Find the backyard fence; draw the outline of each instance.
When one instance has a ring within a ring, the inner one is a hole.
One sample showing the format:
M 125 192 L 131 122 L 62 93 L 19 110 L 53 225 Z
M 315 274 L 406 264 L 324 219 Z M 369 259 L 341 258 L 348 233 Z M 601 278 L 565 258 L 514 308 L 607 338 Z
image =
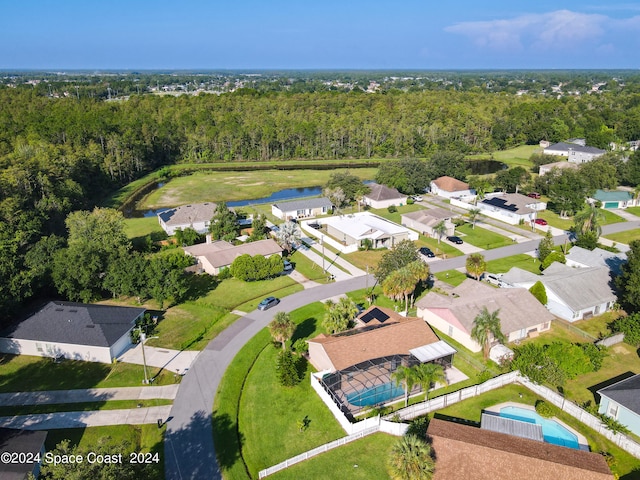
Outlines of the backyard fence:
M 569 322 L 563 319 L 555 317 L 557 318 L 554 321 L 556 325 L 560 326 L 582 337 L 587 339 L 592 342 L 596 342 L 598 339 L 594 336 L 577 327 Z
M 595 344 L 598 346 L 602 346 L 609 347 L 623 342 L 624 340 L 624 334 L 625 333 L 621 332 L 603 339 L 596 342 Z

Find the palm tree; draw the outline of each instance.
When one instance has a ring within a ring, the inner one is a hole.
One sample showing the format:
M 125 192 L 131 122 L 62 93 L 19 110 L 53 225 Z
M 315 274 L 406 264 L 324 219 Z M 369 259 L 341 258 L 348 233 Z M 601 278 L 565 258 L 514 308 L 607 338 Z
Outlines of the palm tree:
M 425 400 L 428 400 L 429 390 L 433 384 L 440 382 L 447 384 L 446 376 L 444 369 L 441 365 L 433 363 L 423 363 L 415 366 L 417 380 L 425 394 Z
M 414 285 L 413 289 L 411 293 L 412 296 L 411 303 L 413 306 L 413 300 L 414 294 L 418 284 L 425 281 L 429 278 L 430 274 L 430 270 L 427 264 L 421 260 L 417 260 L 410 263 L 405 267 L 408 270 Z
M 481 345 L 483 349 L 483 355 L 486 361 L 488 357 L 490 346 L 493 339 L 495 339 L 502 343 L 506 342 L 506 336 L 502 333 L 500 320 L 498 316 L 499 310 L 489 313 L 485 305 L 482 310 L 481 313 L 476 316 L 473 322 L 473 327 L 471 333 L 471 338 Z
M 431 447 L 425 440 L 415 435 L 405 435 L 392 449 L 388 462 L 388 472 L 393 480 L 432 480 L 435 469 L 435 463 L 433 459 Z
M 483 255 L 478 253 L 474 253 L 469 255 L 466 260 L 466 269 L 468 273 L 474 277 L 478 281 L 486 269 L 487 264 L 485 259 Z
M 358 313 L 358 309 L 355 303 L 350 299 L 346 297 L 343 297 L 336 303 L 330 300 L 325 301 L 325 306 L 327 309 L 323 322 L 325 329 L 331 333 L 335 333 L 343 331 L 348 328 L 350 323 Z
M 409 393 L 413 388 L 417 381 L 416 375 L 416 371 L 412 368 L 407 367 L 402 365 L 391 374 L 391 378 L 395 383 L 397 385 L 402 385 L 405 390 L 405 406 L 408 406 L 408 399 Z
M 574 223 L 577 234 L 585 234 L 591 232 L 597 233 L 598 238 L 601 233 L 601 222 L 605 217 L 599 208 L 592 204 L 591 205 L 574 216 Z
M 401 268 L 390 273 L 385 279 L 382 284 L 383 293 L 390 298 L 396 301 L 400 300 L 404 298 L 405 302 L 405 309 L 408 309 L 408 295 L 415 289 L 415 284 L 409 270 L 406 268 Z
M 476 221 L 478 220 L 481 215 L 481 210 L 477 208 L 473 208 L 468 211 L 469 220 L 471 221 L 472 225 L 472 230 L 473 228 L 474 230 Z
M 442 236 L 446 233 L 447 229 L 447 227 L 444 220 L 441 221 L 432 228 L 433 233 L 437 234 L 438 238 L 438 244 L 440 243 Z
M 273 320 L 269 323 L 268 327 L 271 335 L 274 341 L 281 342 L 284 351 L 286 348 L 286 341 L 290 339 L 295 331 L 296 325 L 291 321 L 288 313 L 284 312 L 277 312 Z
M 279 229 L 276 235 L 278 241 L 287 251 L 291 251 L 294 246 L 299 243 L 301 236 L 301 232 L 298 224 L 292 221 L 287 221 L 279 226 Z

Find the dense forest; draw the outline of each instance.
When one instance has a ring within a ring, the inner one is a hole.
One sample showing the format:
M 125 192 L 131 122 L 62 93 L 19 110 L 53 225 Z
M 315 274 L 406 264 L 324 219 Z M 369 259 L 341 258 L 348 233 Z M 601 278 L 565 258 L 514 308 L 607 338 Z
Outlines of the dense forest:
M 51 272 L 45 261 L 61 242 L 66 245 L 65 219 L 73 210 L 90 210 L 110 192 L 154 169 L 176 163 L 231 162 L 304 159 L 379 158 L 432 157 L 436 152 L 485 153 L 522 144 L 536 144 L 541 140 L 559 141 L 571 137 L 585 137 L 588 144 L 606 149 L 611 141 L 621 142 L 640 139 L 640 94 L 629 88 L 560 98 L 479 91 L 433 90 L 409 91 L 391 90 L 370 94 L 360 90 L 301 93 L 240 88 L 233 93 L 168 96 L 144 94 L 109 100 L 80 94 L 55 97 L 26 83 L 15 86 L 0 86 L 0 310 L 7 317 L 15 306 L 46 288 Z

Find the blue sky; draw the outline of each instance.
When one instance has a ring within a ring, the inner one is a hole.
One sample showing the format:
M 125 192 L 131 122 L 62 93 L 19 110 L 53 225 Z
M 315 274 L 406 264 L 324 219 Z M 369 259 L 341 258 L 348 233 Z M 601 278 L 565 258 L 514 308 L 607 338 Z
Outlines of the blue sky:
M 640 2 L 598 3 L 569 0 L 432 1 L 290 0 L 194 0 L 164 1 L 114 0 L 95 2 L 90 0 L 20 1 L 0 0 L 0 69 L 359 69 L 626 68 L 640 68 Z

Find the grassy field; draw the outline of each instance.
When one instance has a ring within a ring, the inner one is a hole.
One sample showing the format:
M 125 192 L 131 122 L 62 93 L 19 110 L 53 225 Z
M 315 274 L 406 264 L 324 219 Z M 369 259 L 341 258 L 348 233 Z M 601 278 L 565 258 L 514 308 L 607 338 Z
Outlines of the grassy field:
M 601 225 L 606 225 L 615 223 L 626 222 L 627 220 L 612 212 L 608 210 L 602 209 L 600 209 L 601 212 L 604 218 L 601 222 Z
M 532 162 L 529 159 L 532 154 L 540 150 L 540 147 L 535 145 L 524 145 L 501 151 L 496 151 L 491 153 L 491 155 L 484 154 L 472 155 L 466 157 L 469 159 L 487 159 L 491 158 L 504 163 L 509 167 L 522 166 L 527 169 L 533 166 Z
M 187 176 L 172 178 L 162 187 L 151 192 L 144 200 L 138 208 L 142 210 L 170 207 L 183 204 L 211 201 L 230 201 L 266 197 L 279 190 L 290 188 L 307 187 L 326 184 L 331 174 L 335 172 L 347 171 L 347 169 L 330 170 L 267 170 L 236 172 L 197 172 Z M 364 180 L 374 178 L 377 169 L 367 168 L 359 168 L 348 171 Z
M 289 388 L 281 387 L 275 377 L 274 360 L 277 353 L 268 332 L 265 328 L 246 344 L 234 359 L 222 379 L 214 404 L 214 440 L 218 457 L 225 479 L 247 479 L 257 476 L 257 471 L 306 450 L 343 436 L 344 432 L 319 399 L 310 389 L 308 368 L 305 379 L 297 386 Z M 292 340 L 312 337 L 321 331 L 320 325 L 325 306 L 316 302 L 291 312 L 291 319 L 299 325 Z M 306 416 L 311 420 L 308 430 L 299 433 L 297 422 Z M 251 473 L 250 477 L 244 467 L 245 461 Z
M 456 234 L 460 236 L 462 240 L 474 246 L 488 250 L 505 246 L 513 244 L 513 240 L 504 236 L 477 226 L 473 229 L 471 224 L 466 224 L 456 228 Z
M 479 423 L 482 410 L 493 405 L 517 399 L 518 402 L 531 405 L 540 398 L 521 385 L 510 385 L 486 393 L 476 397 L 463 401 L 439 411 L 435 412 L 435 416 L 458 418 Z M 610 453 L 617 459 L 617 464 L 611 469 L 625 480 L 640 479 L 640 472 L 634 471 L 639 465 L 638 459 L 627 453 L 605 438 L 567 414 L 560 411 L 556 416 L 562 421 L 579 432 L 587 438 L 592 451 L 598 452 L 605 451 Z
M 618 243 L 624 244 L 628 245 L 631 241 L 640 239 L 640 229 L 632 229 L 632 230 L 604 235 L 604 237 Z
M 308 279 L 323 284 L 328 283 L 328 279 L 327 274 L 322 271 L 322 267 L 309 259 L 300 252 L 296 250 L 288 259 L 294 264 L 295 270 L 302 274 Z
M 55 390 L 136 386 L 142 386 L 143 366 L 122 363 L 108 364 L 67 360 L 56 364 L 51 359 L 24 355 L 17 356 L 4 354 L 0 356 L 0 392 Z M 172 372 L 164 371 L 151 367 L 147 367 L 151 377 L 157 376 L 154 385 L 166 385 L 176 383 L 180 377 L 176 379 Z
M 385 461 L 387 456 L 398 438 L 384 433 L 377 433 L 322 454 L 283 470 L 271 476 L 275 480 L 287 480 L 310 479 L 319 480 L 350 479 L 383 479 L 388 478 Z
M 539 269 L 540 263 L 537 259 L 526 254 L 518 254 L 500 259 L 492 260 L 487 262 L 487 271 L 493 273 L 506 273 L 511 267 L 518 267 L 536 274 L 541 274 Z
M 623 314 L 619 313 L 621 312 L 610 311 L 603 314 L 584 320 L 574 321 L 572 325 L 580 329 L 597 338 L 609 336 L 612 333 L 607 325 Z
M 457 286 L 462 283 L 465 279 L 469 278 L 466 274 L 454 269 L 448 270 L 435 273 L 436 278 L 439 280 L 449 284 L 453 286 Z
M 562 218 L 557 214 L 548 209 L 537 214 L 537 217 L 546 220 L 550 226 L 551 226 L 565 230 L 567 230 L 572 227 L 573 223 L 573 218 Z M 542 229 L 541 233 L 546 233 L 546 230 Z M 535 230 L 540 231 L 540 228 Z
M 369 212 L 389 220 L 400 225 L 402 223 L 400 215 L 426 209 L 423 206 L 418 204 L 413 204 L 411 205 L 405 205 L 396 207 L 397 211 L 392 213 L 386 209 L 373 209 L 369 210 Z
M 132 239 L 141 238 L 150 235 L 153 241 L 158 241 L 167 238 L 166 234 L 159 224 L 157 216 L 151 216 L 153 217 L 129 218 L 125 219 L 124 224 L 125 232 L 128 238 Z
M 124 409 L 129 409 L 158 406 L 171 405 L 174 401 L 165 399 L 152 399 L 150 400 L 123 400 L 57 404 L 47 404 L 14 406 L 4 406 L 0 407 L 0 416 L 9 416 L 35 414 L 58 412 L 67 412 L 90 411 Z

